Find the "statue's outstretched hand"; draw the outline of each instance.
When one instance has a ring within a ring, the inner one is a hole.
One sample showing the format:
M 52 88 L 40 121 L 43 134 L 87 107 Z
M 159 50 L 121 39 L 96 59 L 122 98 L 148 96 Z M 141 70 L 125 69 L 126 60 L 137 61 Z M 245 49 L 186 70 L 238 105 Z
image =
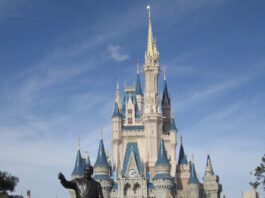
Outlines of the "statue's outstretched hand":
M 58 175 L 58 179 L 61 181 L 65 181 L 66 180 L 63 174 L 60 172 Z

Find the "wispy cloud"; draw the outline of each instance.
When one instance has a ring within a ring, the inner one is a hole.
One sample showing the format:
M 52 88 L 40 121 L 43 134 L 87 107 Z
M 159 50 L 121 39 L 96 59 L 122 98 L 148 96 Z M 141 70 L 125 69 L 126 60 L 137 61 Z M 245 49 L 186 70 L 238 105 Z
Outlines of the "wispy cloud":
M 122 47 L 118 45 L 111 45 L 108 47 L 108 51 L 110 54 L 110 58 L 111 58 L 119 62 L 121 62 L 129 58 L 128 52 L 127 54 Z

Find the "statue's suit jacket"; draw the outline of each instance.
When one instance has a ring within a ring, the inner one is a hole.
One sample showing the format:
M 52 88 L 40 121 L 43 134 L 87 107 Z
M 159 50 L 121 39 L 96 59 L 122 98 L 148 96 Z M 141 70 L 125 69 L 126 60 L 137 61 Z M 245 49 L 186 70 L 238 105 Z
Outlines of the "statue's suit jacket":
M 102 189 L 100 183 L 91 178 L 90 179 L 82 178 L 77 178 L 71 181 L 66 181 L 68 180 L 61 181 L 62 184 L 65 188 L 72 189 L 74 190 L 76 194 L 76 198 L 103 198 Z

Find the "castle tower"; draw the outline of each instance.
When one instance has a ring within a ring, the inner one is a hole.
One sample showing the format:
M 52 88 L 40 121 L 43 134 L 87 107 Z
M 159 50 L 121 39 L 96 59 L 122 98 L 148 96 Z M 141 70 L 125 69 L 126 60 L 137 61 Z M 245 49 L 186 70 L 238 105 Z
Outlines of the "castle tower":
M 190 175 L 190 167 L 188 163 L 186 155 L 184 151 L 183 140 L 181 135 L 181 141 L 179 155 L 178 162 L 176 170 L 176 178 L 177 188 L 178 190 L 182 190 L 183 188 L 187 187 L 188 182 Z
M 164 118 L 163 119 L 163 134 L 169 134 L 170 127 L 171 121 L 170 113 L 171 109 L 171 103 L 168 92 L 166 79 L 165 70 L 164 68 L 164 83 L 163 94 L 161 104 L 162 110 L 162 114 Z
M 165 148 L 164 142 L 161 138 L 159 151 L 158 154 L 158 158 L 155 167 L 155 172 L 156 174 L 154 178 L 153 177 L 153 181 L 155 189 L 155 196 L 161 198 L 166 198 L 169 196 L 169 192 L 171 195 L 174 184 L 173 178 L 170 174 L 170 164 L 167 158 L 167 154 Z
M 84 173 L 84 170 L 85 166 L 90 164 L 90 161 L 88 156 L 86 160 L 86 158 L 82 158 L 80 150 L 80 137 L 78 140 L 78 149 L 76 157 L 75 166 L 71 176 L 72 180 L 74 179 L 83 177 Z M 76 196 L 75 197 L 75 192 L 73 190 L 69 190 L 71 198 L 75 198 Z
M 143 67 L 143 71 L 145 76 L 145 81 L 144 102 L 145 106 L 144 109 L 144 113 L 158 113 L 159 109 L 159 103 L 158 88 L 157 84 L 159 73 L 159 53 L 157 50 L 156 44 L 153 37 L 151 21 L 150 6 L 149 7 L 149 23 L 148 34 L 147 49 L 145 53 L 145 63 Z
M 110 177 L 110 168 L 111 168 L 107 160 L 104 147 L 102 135 L 102 128 L 101 130 L 101 136 L 99 146 L 98 154 L 97 159 L 94 166 L 94 179 L 100 182 L 102 189 L 104 198 L 110 198 L 110 193 L 112 186 L 113 181 L 112 180 Z
M 139 65 L 137 60 L 137 75 L 136 88 L 135 92 L 138 105 L 139 111 L 141 113 L 143 113 L 143 95 L 141 87 L 140 77 L 139 72 L 140 74 L 139 69 Z
M 159 68 L 159 54 L 157 50 L 156 43 L 153 37 L 151 21 L 150 8 L 149 6 L 149 21 L 148 34 L 147 49 L 145 53 L 145 63 L 143 67 L 143 71 L 145 78 L 144 103 L 144 112 L 142 116 L 142 121 L 144 126 L 145 142 L 145 146 L 143 159 L 144 163 L 147 163 L 148 170 L 154 173 L 154 167 L 157 160 L 157 154 L 159 145 L 159 141 L 161 137 L 162 131 L 162 126 L 163 118 L 159 111 L 159 106 L 158 83 L 158 78 L 160 69 Z
M 207 156 L 207 161 L 205 170 L 204 183 L 204 187 L 205 193 L 207 198 L 220 198 L 220 195 L 222 191 L 222 186 L 223 185 L 219 184 L 219 176 L 214 174 L 210 157 L 209 153 Z
M 200 184 L 198 179 L 197 176 L 194 163 L 194 157 L 192 156 L 191 168 L 190 172 L 190 176 L 188 181 L 188 185 L 186 189 L 184 190 L 186 195 L 186 197 L 196 198 L 200 198 Z
M 114 169 L 117 169 L 117 167 L 120 162 L 119 163 L 120 155 L 119 148 L 121 141 L 122 122 L 121 107 L 120 103 L 119 88 L 118 79 L 117 82 L 117 86 L 115 102 L 112 118 L 112 131 L 113 129 L 112 138 L 112 143 L 113 159 L 113 163 Z
M 172 115 L 170 119 L 169 133 L 163 133 L 162 135 L 163 141 L 164 139 L 165 146 L 167 153 L 168 158 L 171 166 L 171 170 L 170 172 L 171 176 L 175 177 L 176 171 L 176 164 L 177 166 L 176 159 L 176 155 L 177 137 L 177 132 L 178 132 L 176 127 L 175 122 L 173 115 Z M 174 114 L 173 112 L 172 114 Z

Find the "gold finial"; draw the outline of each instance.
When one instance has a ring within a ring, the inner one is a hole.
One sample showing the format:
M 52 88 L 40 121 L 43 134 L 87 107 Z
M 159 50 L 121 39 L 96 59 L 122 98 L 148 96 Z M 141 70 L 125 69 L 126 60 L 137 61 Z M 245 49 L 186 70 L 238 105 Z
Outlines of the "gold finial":
M 78 139 L 78 150 L 80 150 L 80 136 Z
M 101 125 L 101 133 L 100 138 L 102 141 L 103 137 L 103 129 Z
M 172 118 L 174 118 L 174 109 L 172 109 Z
M 194 165 L 194 154 L 192 152 L 192 162 Z

